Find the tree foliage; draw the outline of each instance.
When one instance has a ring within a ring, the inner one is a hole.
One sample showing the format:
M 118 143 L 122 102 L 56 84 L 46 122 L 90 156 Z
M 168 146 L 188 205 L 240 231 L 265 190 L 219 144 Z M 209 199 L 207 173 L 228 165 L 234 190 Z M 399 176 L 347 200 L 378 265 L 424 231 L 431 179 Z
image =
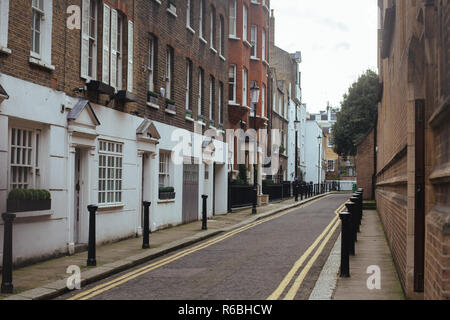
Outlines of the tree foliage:
M 352 156 L 356 155 L 356 142 L 369 132 L 376 124 L 378 88 L 378 76 L 373 70 L 368 70 L 362 74 L 356 82 L 349 88 L 348 93 L 344 94 L 340 112 L 337 116 L 337 121 L 333 126 L 334 151 L 341 156 Z

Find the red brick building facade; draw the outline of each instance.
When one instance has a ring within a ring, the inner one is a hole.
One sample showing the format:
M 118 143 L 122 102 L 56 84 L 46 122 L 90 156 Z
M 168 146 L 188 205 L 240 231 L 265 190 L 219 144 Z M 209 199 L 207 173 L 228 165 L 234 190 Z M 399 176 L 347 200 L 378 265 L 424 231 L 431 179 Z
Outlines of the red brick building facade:
M 379 59 L 380 81 L 380 100 L 378 112 L 377 141 L 376 198 L 377 204 L 402 284 L 408 297 L 430 299 L 450 299 L 450 280 L 448 276 L 450 271 L 450 190 L 449 186 L 450 166 L 449 130 L 450 108 L 450 1 L 410 1 L 404 0 L 390 1 L 380 1 Z

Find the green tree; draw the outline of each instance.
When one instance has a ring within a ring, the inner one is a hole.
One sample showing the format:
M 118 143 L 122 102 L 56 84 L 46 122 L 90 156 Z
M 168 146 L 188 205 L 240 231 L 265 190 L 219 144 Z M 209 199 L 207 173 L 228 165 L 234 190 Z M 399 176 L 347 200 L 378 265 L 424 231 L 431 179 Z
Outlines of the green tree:
M 349 88 L 348 93 L 344 94 L 341 109 L 337 116 L 337 121 L 333 126 L 333 131 L 334 151 L 341 156 L 352 156 L 356 155 L 356 148 L 355 143 L 372 129 L 376 124 L 377 108 L 378 86 L 378 76 L 373 70 L 368 70 L 362 74 L 356 82 Z

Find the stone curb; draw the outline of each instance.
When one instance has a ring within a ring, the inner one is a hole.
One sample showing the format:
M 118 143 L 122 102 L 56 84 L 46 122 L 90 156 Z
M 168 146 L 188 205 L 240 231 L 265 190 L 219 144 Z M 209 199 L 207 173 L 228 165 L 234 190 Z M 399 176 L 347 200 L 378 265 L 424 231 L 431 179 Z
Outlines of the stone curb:
M 315 196 L 296 203 L 281 207 L 263 214 L 257 215 L 237 224 L 217 230 L 201 232 L 193 236 L 171 242 L 158 248 L 152 249 L 137 255 L 125 258 L 121 260 L 88 270 L 81 273 L 81 285 L 82 287 L 139 265 L 205 240 L 211 238 L 220 234 L 229 232 L 256 221 L 258 221 L 315 200 L 337 192 L 330 192 L 322 195 Z M 37 288 L 22 292 L 22 293 L 10 296 L 1 300 L 0 301 L 9 300 L 45 300 L 54 298 L 69 292 L 66 283 L 66 279 L 62 279 Z

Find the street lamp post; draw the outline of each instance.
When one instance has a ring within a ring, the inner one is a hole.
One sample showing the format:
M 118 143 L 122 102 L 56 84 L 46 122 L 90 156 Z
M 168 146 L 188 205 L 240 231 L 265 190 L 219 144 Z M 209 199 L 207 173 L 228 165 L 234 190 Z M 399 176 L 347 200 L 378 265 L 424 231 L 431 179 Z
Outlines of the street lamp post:
M 254 181 L 253 185 L 254 197 L 252 209 L 252 214 L 257 214 L 257 198 L 258 194 L 257 175 L 258 150 L 258 138 L 256 122 L 256 117 L 257 105 L 259 101 L 259 95 L 260 89 L 254 81 L 251 88 L 250 87 L 251 98 L 251 102 L 253 106 L 254 127 L 256 135 L 255 140 L 256 138 L 256 144 L 255 157 L 256 157 L 254 165 Z
M 321 169 L 320 165 L 321 159 L 321 141 L 322 137 L 320 135 L 317 137 L 318 141 L 319 148 L 318 161 L 318 193 L 320 193 L 320 185 L 321 175 L 320 173 Z
M 294 184 L 295 192 L 295 201 L 298 202 L 299 184 L 298 165 L 298 132 L 300 124 L 300 121 L 298 120 L 297 109 L 297 105 L 296 108 L 296 119 L 294 123 L 295 127 L 295 186 Z

